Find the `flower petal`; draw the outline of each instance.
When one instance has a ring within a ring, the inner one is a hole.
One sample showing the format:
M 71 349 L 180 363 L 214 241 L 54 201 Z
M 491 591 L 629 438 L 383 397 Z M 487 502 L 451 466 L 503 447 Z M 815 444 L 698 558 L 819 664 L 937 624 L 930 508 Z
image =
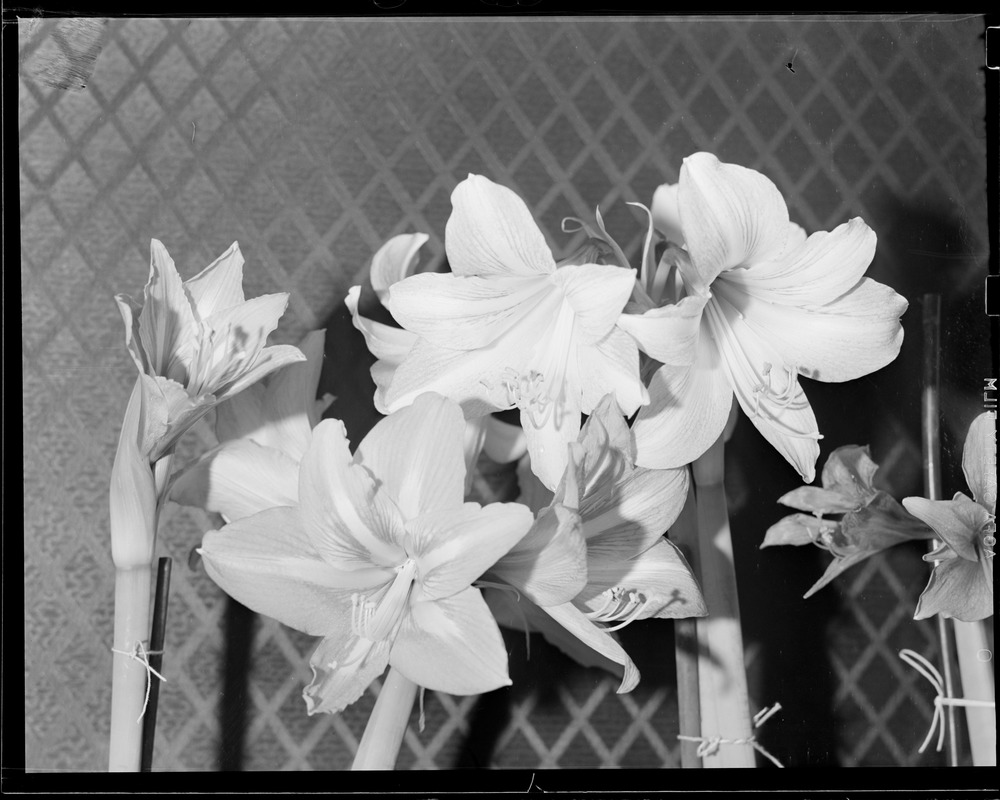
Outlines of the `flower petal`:
M 209 576 L 230 596 L 252 609 L 310 635 L 346 637 L 350 634 L 351 595 L 359 590 L 378 586 L 392 579 L 392 571 L 372 568 L 349 572 L 333 568 L 316 552 L 305 533 L 300 513 L 295 508 L 273 508 L 231 523 L 220 530 L 207 532 L 199 550 Z
M 694 362 L 703 308 L 709 299 L 707 295 L 688 295 L 677 303 L 651 309 L 641 314 L 622 314 L 617 325 L 634 337 L 643 351 L 661 363 L 673 366 L 688 366 Z
M 231 382 L 221 387 L 216 394 L 220 401 L 231 398 L 271 373 L 287 365 L 304 361 L 305 357 L 297 347 L 289 345 L 276 345 L 263 348 L 250 367 L 241 373 Z
M 757 262 L 744 269 L 732 270 L 721 276 L 723 280 L 751 296 L 767 302 L 795 306 L 820 306 L 834 301 L 855 287 L 863 277 L 874 256 L 877 236 L 862 219 L 857 217 L 829 232 L 823 231 L 814 233 L 799 247 L 786 252 L 776 261 Z
M 783 362 L 780 354 L 766 341 L 749 328 L 737 310 L 721 297 L 713 297 L 706 307 L 706 316 L 711 334 L 720 353 L 722 365 L 739 403 L 754 425 L 762 434 L 798 471 L 805 483 L 812 483 L 815 476 L 815 464 L 819 455 L 819 434 L 815 417 L 807 399 L 791 369 L 782 369 Z
M 142 306 L 126 294 L 116 294 L 114 298 L 117 304 L 125 326 L 125 344 L 140 373 L 147 374 L 152 368 L 147 363 L 147 356 L 143 351 L 140 334 L 139 321 L 141 316 Z
M 452 349 L 471 350 L 488 346 L 516 325 L 524 324 L 533 317 L 545 324 L 563 300 L 557 287 L 549 276 L 458 276 L 454 274 L 424 273 L 407 278 L 389 288 L 389 295 L 393 317 L 405 328 L 438 346 Z M 531 311 L 543 303 L 546 309 L 540 314 L 531 315 Z
M 639 683 L 640 674 L 629 656 L 613 636 L 588 618 L 581 610 L 571 603 L 566 603 L 561 605 L 541 608 L 542 611 L 587 648 L 608 660 L 623 667 L 623 677 L 617 693 L 628 693 Z M 562 636 L 550 638 L 551 628 L 543 628 L 542 632 L 549 641 L 586 666 L 595 665 L 595 660 L 580 660 L 589 658 L 586 654 L 577 659 L 577 649 Z
M 507 668 L 507 652 L 498 628 L 479 590 L 470 587 L 454 595 L 434 601 L 414 602 L 398 634 L 390 655 L 390 664 L 415 683 L 428 689 L 456 695 L 480 694 L 511 684 Z
M 266 414 L 264 407 L 265 386 L 262 381 L 251 386 L 217 406 L 215 413 L 214 433 L 218 441 L 222 443 L 250 437 L 255 433 L 257 442 L 263 444 L 260 440 L 264 435 Z M 266 446 L 273 446 L 269 442 Z
M 520 413 L 521 424 L 525 434 L 531 470 L 547 488 L 554 490 L 564 475 L 568 462 L 568 445 L 576 441 L 581 427 L 581 413 L 578 405 L 567 397 L 563 408 L 548 414 L 539 422 L 530 410 L 522 409 Z
M 157 376 L 140 375 L 144 394 L 144 424 L 140 448 L 153 464 L 166 453 L 172 452 L 180 438 L 216 405 L 216 398 L 209 393 L 192 398 L 180 384 L 168 378 Z
M 140 374 L 136 385 L 143 395 L 137 432 L 139 451 L 152 463 L 156 460 L 148 457 L 160 448 L 170 432 L 171 422 L 176 426 L 176 421 L 187 412 L 191 411 L 194 403 L 181 386 L 163 377 Z
M 582 535 L 581 519 L 578 512 L 562 505 L 554 505 L 543 512 L 520 541 L 491 568 L 490 573 L 521 591 L 532 601 L 543 606 L 565 603 L 573 599 L 587 584 L 587 547 Z
M 309 715 L 317 713 L 337 713 L 360 698 L 375 679 L 383 673 L 388 665 L 392 639 L 373 642 L 356 636 L 323 638 L 310 659 L 313 677 L 303 693 Z
M 149 360 L 148 368 L 152 374 L 178 379 L 170 372 L 172 363 L 179 352 L 187 352 L 195 322 L 193 311 L 174 263 L 162 243 L 155 239 L 151 241 L 151 264 L 149 278 L 145 288 L 142 311 L 139 317 L 139 335 L 143 351 Z
M 220 394 L 245 374 L 261 354 L 268 335 L 275 330 L 288 302 L 288 293 L 275 293 L 254 298 L 239 305 L 216 311 L 203 322 L 211 332 L 211 338 L 200 343 L 201 350 L 188 367 L 191 374 L 189 390 L 198 385 L 197 391 L 209 391 Z
M 234 307 L 246 302 L 242 287 L 244 259 L 237 242 L 234 243 L 216 260 L 197 275 L 184 283 L 184 287 L 190 293 L 198 320 L 205 320 L 217 311 Z
M 227 443 L 209 452 L 174 479 L 169 497 L 178 504 L 198 507 L 210 512 L 221 514 L 230 522 L 273 507 L 298 505 L 299 464 L 282 451 L 260 445 L 248 439 L 239 439 Z
M 354 286 L 349 289 L 344 301 L 351 314 L 354 327 L 362 333 L 369 351 L 380 360 L 372 369 L 372 375 L 380 391 L 387 389 L 396 368 L 405 358 L 418 339 L 417 335 L 404 329 L 376 321 L 361 315 L 358 310 L 361 291 L 361 286 Z M 380 375 L 376 377 L 376 366 Z
M 423 339 L 418 338 L 412 349 L 402 363 L 397 367 L 383 396 L 376 395 L 376 406 L 381 413 L 390 413 L 408 405 L 423 392 L 437 392 L 461 404 L 466 417 L 472 418 L 511 407 L 502 377 L 508 369 L 519 374 L 529 354 L 523 351 L 493 347 L 469 351 L 458 351 L 437 347 Z
M 846 513 L 840 520 L 839 533 L 843 543 L 834 536 L 832 551 L 836 552 L 843 545 L 856 547 L 871 554 L 889 548 L 906 541 L 916 539 L 934 539 L 934 532 L 924 523 L 909 513 L 893 497 L 878 489 L 869 502 L 857 510 Z
M 520 426 L 509 424 L 490 415 L 483 418 L 485 422 L 485 439 L 483 445 L 483 452 L 493 461 L 500 464 L 510 463 L 518 460 L 527 452 L 527 445 L 523 430 Z
M 639 370 L 639 352 L 634 340 L 622 330 L 616 327 L 603 339 L 594 345 L 579 347 L 577 355 L 577 370 L 581 409 L 589 415 L 607 394 L 613 394 L 623 414 L 630 416 L 641 406 L 648 404 L 649 400 L 648 392 L 642 382 Z
M 389 287 L 414 273 L 419 249 L 429 238 L 428 234 L 420 233 L 395 235 L 378 249 L 372 260 L 369 279 L 372 287 L 383 304 L 389 308 L 388 293 Z
M 448 260 L 455 275 L 540 275 L 552 273 L 556 268 L 552 253 L 526 205 L 514 192 L 481 176 L 471 174 L 458 185 L 452 195 L 453 210 L 446 225 L 445 240 Z
M 837 525 L 833 522 L 822 520 L 814 516 L 800 513 L 784 517 L 783 519 L 768 528 L 760 548 L 783 545 L 789 545 L 798 546 L 808 544 L 814 544 L 819 537 L 821 529 L 825 526 Z
M 627 460 L 629 468 L 634 464 L 635 451 L 630 429 L 623 416 L 623 412 L 616 398 L 612 393 L 608 393 L 594 406 L 582 429 L 579 439 L 588 463 L 595 465 L 604 462 L 604 457 L 608 450 L 618 453 Z M 588 475 L 587 484 L 591 483 L 591 475 Z M 604 472 L 604 466 L 597 472 Z
M 471 491 L 476 475 L 476 467 L 484 448 L 486 433 L 486 422 L 489 417 L 485 416 L 465 421 L 463 443 L 464 463 L 465 469 L 463 487 L 463 497 L 467 497 Z
M 846 497 L 838 492 L 813 486 L 804 486 L 785 494 L 778 499 L 779 503 L 793 508 L 818 514 L 843 513 L 856 509 L 860 503 L 852 497 Z
M 934 501 L 919 497 L 904 498 L 902 502 L 907 511 L 930 526 L 962 559 L 976 563 L 979 559 L 976 546 L 977 535 L 990 520 L 990 515 L 984 508 L 959 492 L 952 501 Z
M 759 172 L 738 165 L 721 163 L 714 155 L 702 152 L 686 157 L 681 168 L 678 200 L 685 241 L 701 284 L 690 287 L 697 292 L 704 291 L 722 271 L 779 256 L 785 248 L 789 230 L 789 219 L 785 201 L 773 182 Z
M 963 453 L 963 469 L 967 483 L 975 500 L 991 514 L 995 514 L 997 492 L 996 445 L 996 411 L 987 411 L 977 416 L 971 424 L 966 437 Z
M 585 497 L 581 506 L 584 534 L 591 559 L 625 560 L 636 557 L 658 542 L 663 534 L 674 524 L 683 506 L 689 489 L 689 472 L 683 468 L 656 470 L 638 468 L 631 471 L 614 485 L 612 489 L 598 498 Z
M 297 462 L 302 458 L 311 438 L 313 425 L 319 421 L 314 412 L 317 389 L 323 362 L 324 330 L 310 332 L 297 346 L 307 360 L 292 363 L 271 376 L 266 387 L 257 383 L 218 407 L 216 414 L 215 433 L 221 442 L 239 438 L 249 438 L 266 447 L 281 451 Z
M 636 275 L 634 270 L 605 265 L 585 264 L 564 266 L 558 269 L 553 278 L 556 285 L 561 287 L 570 306 L 574 312 L 574 328 L 583 344 L 595 344 L 609 333 L 617 321 L 635 286 Z
M 345 427 L 340 420 L 325 419 L 315 428 L 312 441 L 300 465 L 299 500 L 305 531 L 316 550 L 331 563 L 342 569 L 360 569 L 375 565 L 387 567 L 398 566 L 405 558 L 405 553 L 399 543 L 403 534 L 403 520 L 389 499 L 376 489 L 375 479 L 364 466 L 354 463 L 349 450 Z
M 519 461 L 517 467 L 517 476 L 519 491 L 517 502 L 524 504 L 535 514 L 539 513 L 553 502 L 554 492 L 543 484 L 531 468 L 529 455 L 525 454 Z
M 874 487 L 874 478 L 879 466 L 871 459 L 869 446 L 847 445 L 835 449 L 828 457 L 822 471 L 822 483 L 825 488 L 835 492 L 848 502 L 852 502 L 855 509 L 872 501 L 878 491 Z
M 572 627 L 576 623 L 583 632 L 581 639 L 528 599 L 520 596 L 511 597 L 511 593 L 487 589 L 483 592 L 491 609 L 500 624 L 513 630 L 529 633 L 538 631 L 552 645 L 584 667 L 595 667 L 603 669 L 621 679 L 626 673 L 626 664 L 628 664 L 628 677 L 623 684 L 629 691 L 638 681 L 638 674 L 632 662 L 611 634 L 605 633 L 587 618 L 582 615 L 582 622 L 577 615 L 568 624 Z M 584 643 L 592 637 L 597 639 L 599 646 L 609 650 L 616 656 L 614 660 Z M 568 614 L 580 614 L 579 610 L 567 603 L 560 606 Z
M 835 557 L 833 561 L 829 564 L 822 577 L 812 585 L 808 591 L 803 595 L 803 599 L 807 599 L 834 580 L 838 576 L 850 568 L 870 557 L 873 553 L 870 551 L 862 551 L 843 556 Z
M 974 563 L 961 559 L 953 559 L 940 562 L 933 570 L 928 584 L 918 601 L 914 619 L 925 619 L 938 614 L 945 618 L 954 618 L 968 622 L 986 619 L 994 613 L 992 577 L 992 559 L 986 559 L 984 564 Z
M 786 241 L 785 252 L 786 254 L 803 245 L 808 240 L 808 235 L 804 228 L 793 222 L 789 222 L 789 228 L 788 237 Z
M 655 229 L 668 241 L 678 245 L 684 245 L 684 240 L 679 203 L 679 184 L 662 184 L 655 191 L 653 196 L 651 212 Z
M 320 421 L 320 415 L 317 411 L 317 392 L 324 361 L 325 329 L 309 332 L 297 345 L 306 360 L 289 364 L 271 378 L 268 384 L 265 399 L 268 419 L 271 423 L 267 430 L 268 443 L 280 444 L 280 448 L 299 461 L 309 445 L 312 429 Z
M 576 599 L 576 604 L 585 606 L 593 612 L 599 611 L 602 604 L 602 594 L 606 589 L 619 588 L 626 594 L 636 592 L 642 599 L 641 610 L 631 619 L 662 618 L 681 618 L 706 616 L 708 612 L 701 590 L 691 568 L 677 546 L 662 537 L 653 546 L 634 558 L 626 560 L 611 558 L 595 558 L 591 550 L 588 562 L 588 586 Z
M 224 334 L 244 351 L 257 351 L 268 335 L 276 329 L 280 319 L 287 307 L 289 296 L 288 292 L 278 292 L 255 297 L 233 306 L 218 308 L 203 321 L 214 330 Z
M 778 352 L 784 363 L 795 366 L 799 373 L 814 379 L 830 382 L 843 382 L 874 372 L 895 359 L 902 344 L 903 330 L 898 319 L 907 309 L 907 301 L 890 288 L 865 277 L 855 287 L 835 301 L 820 307 L 798 307 L 768 303 L 752 298 L 727 286 L 728 281 L 721 281 L 716 291 L 744 316 L 746 325 Z
M 649 384 L 650 404 L 640 409 L 632 428 L 636 444 L 636 465 L 657 469 L 681 467 L 695 460 L 715 442 L 724 429 L 732 408 L 732 390 L 710 337 L 704 333 L 699 339 L 695 362 L 689 367 L 661 367 L 653 376 Z
M 467 587 L 491 567 L 525 536 L 534 521 L 531 512 L 523 505 L 516 503 L 495 503 L 482 507 L 474 502 L 428 512 L 408 523 L 409 542 L 408 551 L 416 558 L 420 575 L 419 587 L 414 594 L 414 600 L 434 600 L 454 595 Z
M 427 393 L 416 398 L 412 405 L 395 412 L 377 423 L 358 446 L 354 461 L 369 469 L 380 481 L 380 490 L 386 492 L 398 508 L 405 521 L 429 512 L 460 507 L 463 501 L 466 470 L 465 452 L 464 448 L 466 425 L 461 409 L 457 404 L 437 394 Z
M 525 633 L 538 632 L 540 628 L 529 618 L 524 611 L 530 607 L 538 617 L 544 617 L 546 624 L 556 627 L 554 622 L 540 611 L 537 606 L 525 598 L 518 592 L 512 588 L 504 586 L 500 588 L 501 584 L 491 585 L 482 582 L 479 587 L 483 597 L 498 625 L 502 628 Z M 528 644 L 530 650 L 530 638 Z

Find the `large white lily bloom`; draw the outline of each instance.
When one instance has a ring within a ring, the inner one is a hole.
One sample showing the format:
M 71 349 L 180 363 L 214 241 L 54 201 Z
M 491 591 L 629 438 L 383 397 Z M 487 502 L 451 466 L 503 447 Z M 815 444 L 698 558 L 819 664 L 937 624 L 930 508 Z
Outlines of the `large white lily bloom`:
M 446 247 L 452 274 L 422 273 L 392 284 L 388 290 L 390 312 L 402 326 L 418 337 L 395 368 L 386 390 L 376 395 L 376 405 L 384 414 L 406 406 L 423 391 L 436 391 L 461 403 L 467 417 L 476 418 L 498 410 L 519 408 L 533 468 L 548 487 L 554 489 L 565 471 L 567 444 L 576 440 L 583 413 L 590 413 L 604 395 L 613 392 L 624 413 L 630 414 L 649 400 L 639 376 L 637 343 L 616 324 L 636 282 L 634 270 L 600 264 L 566 264 L 558 265 L 525 204 L 515 193 L 480 176 L 470 175 L 452 193 L 453 211 L 446 228 Z
M 299 464 L 309 446 L 313 431 L 331 398 L 316 399 L 324 353 L 324 330 L 316 330 L 307 335 L 298 345 L 307 360 L 286 367 L 219 406 L 216 412 L 215 432 L 221 443 L 175 477 L 170 490 L 170 498 L 179 504 L 199 507 L 221 515 L 230 522 L 276 506 L 294 505 L 298 502 Z
M 678 547 L 662 536 L 678 517 L 688 491 L 689 481 L 687 469 L 653 470 L 636 467 L 628 429 L 612 395 L 602 401 L 584 425 L 564 480 L 550 505 L 538 514 L 539 521 L 568 503 L 580 533 L 568 529 L 546 540 L 529 534 L 493 567 L 487 577 L 495 576 L 518 589 L 523 597 L 492 591 L 487 596 L 496 616 L 507 626 L 540 631 L 551 642 L 584 665 L 605 667 L 623 678 L 618 692 L 629 692 L 639 681 L 639 671 L 612 633 L 634 621 L 649 618 L 678 618 L 702 616 L 708 613 L 698 583 Z M 529 470 L 519 470 L 523 501 L 536 510 L 544 505 L 553 494 L 533 483 Z M 562 575 L 557 591 L 539 592 L 543 580 Z M 582 538 L 583 552 L 577 555 L 575 541 Z M 531 550 L 531 559 L 518 557 Z M 542 564 L 558 567 L 543 571 Z M 575 572 L 575 583 L 567 577 Z
M 310 659 L 314 675 L 304 694 L 309 712 L 337 712 L 356 700 L 389 664 L 419 686 L 456 695 L 478 694 L 510 684 L 505 647 L 494 619 L 473 582 L 525 535 L 534 520 L 528 508 L 517 503 L 463 504 L 465 465 L 463 446 L 465 423 L 459 406 L 439 396 L 427 393 L 404 409 L 380 421 L 362 441 L 352 458 L 342 423 L 326 419 L 317 426 L 300 466 L 298 506 L 269 509 L 206 534 L 200 552 L 210 576 L 229 594 L 252 609 L 311 635 L 324 637 Z
M 354 327 L 361 332 L 371 353 L 378 359 L 370 372 L 376 385 L 375 406 L 381 410 L 385 407 L 384 397 L 397 368 L 411 351 L 419 338 L 416 333 L 381 321 L 362 313 L 362 285 L 350 287 L 344 301 L 351 314 Z M 420 249 L 429 237 L 422 233 L 396 235 L 390 239 L 375 253 L 370 267 L 369 282 L 383 308 L 391 314 L 390 287 L 415 273 Z M 521 457 L 526 447 L 520 429 L 502 422 L 490 415 L 467 419 L 466 448 L 470 482 L 473 468 L 480 451 L 485 451 L 490 458 L 499 463 L 514 461 Z
M 784 199 L 770 180 L 754 170 L 720 162 L 710 153 L 697 153 L 684 160 L 678 184 L 659 187 L 653 199 L 652 220 L 661 236 L 671 242 L 655 270 L 648 270 L 631 307 L 618 324 L 634 335 L 642 350 L 663 364 L 649 383 L 650 404 L 641 410 L 633 427 L 637 446 L 637 463 L 650 467 L 676 467 L 694 460 L 720 436 L 730 412 L 733 394 L 758 430 L 795 467 L 808 484 L 814 480 L 820 435 L 814 415 L 798 380 L 799 375 L 827 382 L 847 381 L 870 373 L 890 363 L 898 353 L 904 336 L 899 320 L 908 302 L 890 288 L 863 276 L 875 252 L 876 234 L 858 217 L 830 231 L 807 236 L 790 221 Z
M 151 241 L 151 266 L 142 304 L 123 294 L 115 296 L 126 327 L 126 345 L 140 372 L 145 426 L 139 447 L 152 463 L 175 446 L 178 439 L 216 404 L 235 395 L 274 370 L 305 358 L 297 348 L 285 345 L 264 347 L 267 336 L 274 330 L 287 305 L 288 293 L 277 293 L 246 300 L 242 288 L 244 260 L 237 243 L 197 275 L 183 283 L 165 247 L 155 239 Z

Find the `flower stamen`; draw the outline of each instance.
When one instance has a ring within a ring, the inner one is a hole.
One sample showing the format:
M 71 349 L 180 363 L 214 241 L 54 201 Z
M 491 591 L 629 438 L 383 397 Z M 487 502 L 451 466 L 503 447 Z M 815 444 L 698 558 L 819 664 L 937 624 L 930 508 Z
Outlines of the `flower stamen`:
M 412 558 L 395 568 L 396 575 L 393 580 L 369 597 L 358 593 L 352 595 L 352 614 L 351 619 L 352 631 L 357 635 L 371 642 L 380 641 L 390 635 L 397 627 L 402 618 L 416 574 L 416 563 Z
M 762 380 L 753 387 L 754 405 L 754 417 L 760 416 L 760 401 L 762 396 L 771 401 L 780 409 L 786 409 L 793 402 L 797 385 L 796 377 L 798 372 L 797 367 L 787 365 L 783 366 L 784 378 L 784 387 L 778 392 L 772 384 L 772 375 L 773 365 L 769 361 L 764 361 L 761 373 Z
M 507 401 L 510 406 L 518 408 L 527 412 L 531 425 L 536 429 L 540 429 L 548 423 L 552 415 L 555 414 L 555 424 L 561 427 L 565 414 L 565 387 L 560 385 L 558 394 L 554 399 L 551 395 L 551 386 L 543 374 L 535 370 L 524 373 L 517 373 L 511 368 L 506 369 L 502 378 L 503 386 L 507 394 Z
M 623 591 L 622 587 L 615 587 L 604 592 L 605 601 L 601 608 L 595 611 L 586 612 L 586 616 L 596 621 L 602 621 L 613 617 L 613 615 L 607 616 L 611 609 L 618 607 Z
M 650 602 L 642 592 L 631 590 L 626 593 L 625 588 L 619 586 L 605 591 L 605 604 L 597 611 L 586 612 L 586 616 L 597 622 L 616 622 L 619 623 L 603 629 L 607 632 L 619 630 L 639 618 Z

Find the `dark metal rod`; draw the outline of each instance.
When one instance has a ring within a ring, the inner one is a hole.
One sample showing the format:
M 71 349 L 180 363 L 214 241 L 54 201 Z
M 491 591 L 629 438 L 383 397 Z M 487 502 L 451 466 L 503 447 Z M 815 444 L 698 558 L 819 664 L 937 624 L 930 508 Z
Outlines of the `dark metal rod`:
M 158 562 L 157 576 L 148 662 L 151 669 L 160 672 L 162 667 L 170 579 L 172 560 L 168 557 L 161 557 Z M 151 671 L 146 678 L 150 681 L 148 701 L 143 720 L 140 772 L 151 772 L 160 681 Z
M 248 688 L 251 660 L 251 655 L 256 613 L 231 598 L 227 598 L 224 627 L 225 631 L 225 653 L 223 677 L 223 691 L 219 706 L 220 722 L 220 735 L 218 757 L 218 767 L 220 771 L 243 771 L 244 748 L 248 714 L 249 693 Z

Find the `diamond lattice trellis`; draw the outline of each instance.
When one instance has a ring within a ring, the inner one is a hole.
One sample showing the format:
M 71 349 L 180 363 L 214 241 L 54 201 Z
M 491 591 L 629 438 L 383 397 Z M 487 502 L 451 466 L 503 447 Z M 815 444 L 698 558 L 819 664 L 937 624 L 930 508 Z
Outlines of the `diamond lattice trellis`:
M 247 295 L 286 289 L 292 300 L 276 339 L 288 342 L 335 319 L 342 296 L 387 236 L 416 229 L 429 233 L 427 266 L 441 264 L 450 190 L 471 170 L 517 189 L 560 248 L 575 245 L 558 234 L 562 216 L 589 216 L 597 204 L 630 256 L 641 247 L 642 217 L 624 201 L 648 201 L 658 183 L 676 180 L 681 157 L 701 148 L 767 173 L 784 192 L 794 219 L 812 231 L 861 215 L 880 233 L 879 252 L 869 274 L 911 297 L 939 290 L 953 319 L 972 306 L 987 247 L 980 19 L 938 17 L 887 19 L 567 19 L 115 20 L 106 23 L 92 77 L 83 91 L 52 88 L 53 53 L 73 44 L 59 19 L 22 26 L 19 92 L 24 407 L 26 763 L 33 770 L 103 769 L 106 752 L 112 577 L 107 544 L 106 481 L 134 368 L 125 354 L 112 294 L 141 288 L 150 237 L 162 238 L 187 277 L 238 238 L 248 259 Z M 768 748 L 792 764 L 928 764 L 941 762 L 915 753 L 931 714 L 927 690 L 894 655 L 904 645 L 937 656 L 932 625 L 909 620 L 926 573 L 916 551 L 903 549 L 854 570 L 807 604 L 798 599 L 822 568 L 815 552 L 757 553 L 763 530 L 780 515 L 773 500 L 797 481 L 746 425 L 733 440 L 729 475 L 747 640 L 754 642 L 750 687 L 759 705 L 780 700 L 787 711 L 763 732 Z M 617 696 L 613 682 L 534 642 L 526 667 L 522 637 L 510 636 L 515 687 L 478 700 L 428 694 L 422 733 L 415 712 L 400 759 L 402 767 L 673 766 L 678 762 L 668 623 L 625 630 L 645 678 L 635 693 Z M 189 554 L 210 522 L 189 509 L 168 510 L 159 546 L 176 564 L 155 767 L 169 770 L 216 768 L 220 744 L 235 733 L 220 722 L 225 602 Z M 251 644 L 245 768 L 346 768 L 374 698 L 371 693 L 340 717 L 307 718 L 299 695 L 311 641 L 270 621 L 257 621 Z M 906 317 L 907 343 L 897 363 L 854 387 L 808 386 L 829 446 L 868 441 L 898 496 L 919 491 L 916 376 L 919 363 L 919 313 Z M 958 453 L 986 359 L 983 329 L 952 325 L 945 333 L 945 453 Z M 327 377 L 344 416 L 364 414 L 342 406 L 369 391 L 364 364 L 344 363 Z M 206 446 L 196 433 L 184 442 L 183 458 Z M 328 355 L 357 352 L 334 342 Z

